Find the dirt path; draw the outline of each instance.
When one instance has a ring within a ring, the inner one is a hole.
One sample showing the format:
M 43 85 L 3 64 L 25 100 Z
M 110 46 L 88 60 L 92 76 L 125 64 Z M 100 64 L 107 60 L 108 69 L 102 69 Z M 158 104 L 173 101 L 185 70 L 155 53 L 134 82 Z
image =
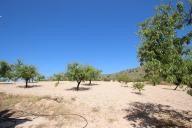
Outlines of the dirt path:
M 184 92 L 180 90 L 176 91 L 170 89 L 175 87 L 163 86 L 164 85 L 154 87 L 152 86 L 146 86 L 144 91 L 143 91 L 142 95 L 138 95 L 136 90 L 131 89 L 131 83 L 129 83 L 129 87 L 122 87 L 121 83 L 115 82 L 94 82 L 94 85 L 90 86 L 83 83 L 80 87 L 80 91 L 74 91 L 74 87 L 76 87 L 76 82 L 68 82 L 64 81 L 57 87 L 54 86 L 55 82 L 43 82 L 31 84 L 33 87 L 27 89 L 23 88 L 23 83 L 17 83 L 17 85 L 6 85 L 0 84 L 0 92 L 5 92 L 9 94 L 20 95 L 50 96 L 54 98 L 59 97 L 64 99 L 68 108 L 75 113 L 81 114 L 86 117 L 89 123 L 87 128 L 127 128 L 136 127 L 135 125 L 142 127 L 149 126 L 149 127 L 158 126 L 162 126 L 162 124 L 167 124 L 167 122 L 162 122 L 162 116 L 167 118 L 169 125 L 170 123 L 170 117 L 169 113 L 173 114 L 170 116 L 177 116 L 180 121 L 176 120 L 171 122 L 172 126 L 179 121 L 179 125 L 183 125 L 186 123 L 182 123 L 183 119 L 188 119 L 190 122 L 192 117 L 192 113 L 187 111 L 192 111 L 192 97 L 188 95 Z M 25 122 L 24 124 L 21 126 L 25 126 Z M 187 123 L 191 126 L 192 124 Z

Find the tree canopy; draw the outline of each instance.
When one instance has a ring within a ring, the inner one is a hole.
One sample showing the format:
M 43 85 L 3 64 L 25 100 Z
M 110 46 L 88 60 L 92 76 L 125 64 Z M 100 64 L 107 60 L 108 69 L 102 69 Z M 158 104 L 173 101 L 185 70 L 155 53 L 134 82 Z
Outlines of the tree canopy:
M 177 85 L 176 89 L 180 84 L 184 82 L 184 78 L 188 75 L 187 70 L 185 58 L 183 57 L 188 56 L 191 51 L 190 45 L 192 37 L 192 30 L 182 36 L 178 36 L 177 32 L 182 31 L 184 27 L 189 27 L 192 23 L 192 3 L 189 2 L 190 10 L 185 9 L 184 5 L 180 0 L 175 6 L 170 4 L 164 4 L 159 6 L 156 10 L 156 14 L 152 17 L 148 19 L 140 25 L 139 35 L 142 43 L 140 47 L 139 46 L 138 56 L 142 65 L 144 65 L 146 74 L 150 80 L 158 82 L 159 78 L 160 77 L 167 81 L 168 81 Z M 188 61 L 192 62 L 192 58 L 189 58 Z
M 77 83 L 77 92 L 79 90 L 79 86 L 82 81 L 85 80 L 86 77 L 85 66 L 82 65 L 77 63 L 72 63 L 74 64 L 69 64 L 67 70 L 67 75 L 69 79 L 70 80 L 78 82 Z
M 88 82 L 89 80 L 89 85 L 91 85 L 91 82 L 94 80 L 98 80 L 101 75 L 101 71 L 91 66 L 86 66 L 85 69 L 86 77 L 85 78 Z
M 121 83 L 121 82 L 126 84 L 131 81 L 131 78 L 127 75 L 129 74 L 124 74 L 126 73 L 122 74 L 118 74 L 116 77 L 117 81 Z
M 31 78 L 33 78 L 38 74 L 37 71 L 36 67 L 32 65 L 23 65 L 25 64 L 21 65 L 16 69 L 18 71 L 16 71 L 19 78 L 21 78 L 25 80 L 26 83 L 26 87 L 25 85 L 26 89 L 28 87 L 28 83 Z
M 66 73 L 57 73 L 53 75 L 51 79 L 55 81 L 56 81 L 58 82 L 54 85 L 57 86 L 58 86 L 60 81 L 68 80 L 67 79 L 67 78 L 65 74 Z
M 5 61 L 0 61 L 0 77 L 6 78 L 10 76 L 11 66 Z
M 82 81 L 89 80 L 91 85 L 91 81 L 94 80 L 98 79 L 98 78 L 100 75 L 101 71 L 94 68 L 95 67 L 84 65 L 82 65 L 78 63 L 71 63 L 73 64 L 69 64 L 67 69 L 67 73 L 66 73 L 69 80 L 76 81 L 77 83 L 77 91 L 79 90 L 79 86 Z

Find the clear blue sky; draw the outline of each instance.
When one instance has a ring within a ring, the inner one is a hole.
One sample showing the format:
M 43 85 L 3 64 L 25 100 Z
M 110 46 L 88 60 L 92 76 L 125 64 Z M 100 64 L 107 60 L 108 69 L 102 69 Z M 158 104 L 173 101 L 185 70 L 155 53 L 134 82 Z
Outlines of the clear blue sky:
M 162 0 L 0 0 L 0 60 L 5 60 L 11 63 L 15 63 L 18 58 L 22 59 L 27 64 L 33 64 L 37 66 L 39 71 L 47 76 L 57 72 L 65 71 L 68 63 L 77 62 L 84 64 L 90 64 L 104 71 L 102 73 L 114 73 L 122 70 L 139 66 L 139 63 L 137 57 L 137 47 L 139 43 L 139 40 L 136 34 L 138 30 L 138 24 L 154 14 L 154 7 L 158 5 Z

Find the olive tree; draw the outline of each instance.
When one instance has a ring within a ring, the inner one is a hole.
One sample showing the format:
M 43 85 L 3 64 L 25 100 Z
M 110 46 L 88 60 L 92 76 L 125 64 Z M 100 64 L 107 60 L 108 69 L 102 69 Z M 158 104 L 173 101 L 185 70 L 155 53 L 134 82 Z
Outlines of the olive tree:
M 93 84 L 91 82 L 94 80 L 98 80 L 101 75 L 101 71 L 96 69 L 97 68 L 95 68 L 91 66 L 86 66 L 85 68 L 86 78 L 85 78 L 88 82 L 89 80 L 89 85 Z
M 76 81 L 77 82 L 77 86 L 76 90 L 78 91 L 79 89 L 80 83 L 86 79 L 86 72 L 85 68 L 86 70 L 85 66 L 81 65 L 77 63 L 72 63 L 74 64 L 69 64 L 67 68 L 67 75 L 69 79 L 69 80 Z

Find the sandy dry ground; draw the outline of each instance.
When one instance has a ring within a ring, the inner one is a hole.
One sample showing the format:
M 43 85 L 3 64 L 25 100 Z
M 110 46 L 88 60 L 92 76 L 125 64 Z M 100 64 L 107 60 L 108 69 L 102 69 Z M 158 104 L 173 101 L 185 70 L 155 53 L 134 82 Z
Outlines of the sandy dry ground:
M 0 92 L 5 92 L 9 94 L 20 95 L 50 96 L 53 98 L 59 97 L 64 99 L 64 106 L 68 108 L 70 112 L 80 114 L 84 116 L 88 120 L 88 124 L 87 128 L 116 128 L 149 127 L 163 127 L 168 125 L 172 126 L 176 123 L 180 122 L 179 124 L 182 128 L 186 125 L 185 127 L 192 127 L 192 96 L 187 95 L 186 93 L 180 89 L 176 91 L 172 90 L 175 86 L 167 86 L 163 85 L 155 86 L 145 86 L 145 89 L 142 93 L 142 95 L 136 94 L 137 90 L 135 90 L 131 87 L 132 83 L 128 83 L 129 87 L 122 87 L 122 84 L 117 82 L 94 82 L 93 81 L 94 85 L 90 86 L 83 83 L 81 85 L 80 91 L 74 91 L 74 87 L 76 87 L 76 82 L 70 82 L 64 81 L 59 84 L 59 86 L 55 88 L 55 82 L 42 82 L 30 84 L 34 86 L 26 89 L 22 87 L 24 83 L 19 83 L 11 85 L 7 84 L 0 84 Z M 31 128 L 43 120 L 45 123 L 45 119 L 37 118 L 32 121 L 23 123 L 17 126 L 17 128 L 24 127 L 31 127 Z M 48 120 L 46 121 L 47 127 L 56 127 L 51 125 Z M 83 123 L 76 126 L 74 124 L 74 128 L 83 126 L 84 121 L 80 122 Z M 175 118 L 175 122 L 169 119 L 170 117 Z M 189 122 L 185 123 L 182 123 L 184 119 Z M 165 122 L 162 118 L 167 118 Z M 78 123 L 74 121 L 73 124 Z M 66 127 L 61 125 L 60 125 L 60 127 Z

